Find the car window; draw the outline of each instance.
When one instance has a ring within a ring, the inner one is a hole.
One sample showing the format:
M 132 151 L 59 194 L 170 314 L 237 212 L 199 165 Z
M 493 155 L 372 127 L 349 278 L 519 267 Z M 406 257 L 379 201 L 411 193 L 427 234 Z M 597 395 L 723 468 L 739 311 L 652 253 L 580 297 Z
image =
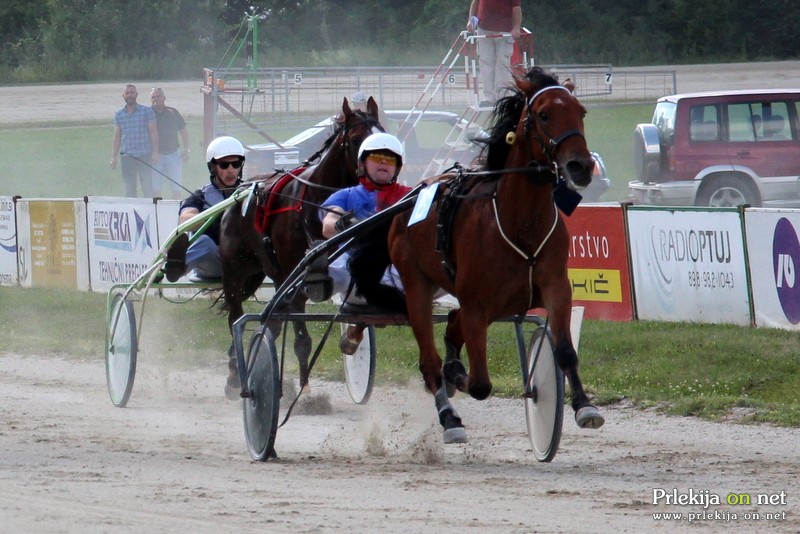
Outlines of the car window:
M 698 105 L 690 108 L 690 140 L 694 142 L 705 142 L 718 141 L 720 138 L 720 128 L 719 111 L 717 105 Z
M 760 111 L 760 105 L 752 103 L 742 103 L 728 105 L 729 137 L 731 142 L 753 142 L 758 138 L 763 136 L 763 123 Z
M 792 135 L 789 121 L 790 115 L 788 111 L 788 106 L 786 102 L 766 102 L 761 104 L 762 132 L 763 136 L 759 140 L 768 141 L 788 141 L 792 139 Z

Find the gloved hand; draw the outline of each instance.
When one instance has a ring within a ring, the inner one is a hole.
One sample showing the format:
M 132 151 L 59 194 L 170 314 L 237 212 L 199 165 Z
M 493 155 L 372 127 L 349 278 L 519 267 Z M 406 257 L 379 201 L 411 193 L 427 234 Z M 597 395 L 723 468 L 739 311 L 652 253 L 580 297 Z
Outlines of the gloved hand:
M 343 214 L 337 221 L 335 224 L 335 228 L 338 233 L 342 232 L 354 225 L 360 222 L 355 216 L 353 211 L 348 211 Z

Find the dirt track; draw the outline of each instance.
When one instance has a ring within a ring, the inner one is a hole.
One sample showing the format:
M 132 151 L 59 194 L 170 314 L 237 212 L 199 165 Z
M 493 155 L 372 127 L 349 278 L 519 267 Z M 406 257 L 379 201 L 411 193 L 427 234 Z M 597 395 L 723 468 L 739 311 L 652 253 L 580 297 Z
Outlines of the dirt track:
M 480 403 L 458 396 L 455 402 L 470 432 L 470 444 L 443 446 L 432 400 L 417 383 L 399 389 L 378 388 L 366 407 L 353 406 L 341 384 L 316 384 L 314 394 L 330 401 L 332 409 L 327 415 L 296 415 L 277 433 L 278 462 L 251 463 L 243 435 L 241 407 L 222 398 L 223 367 L 188 372 L 152 364 L 153 347 L 145 343 L 129 408 L 115 409 L 107 398 L 101 349 L 79 362 L 45 354 L 27 357 L 0 352 L 0 525 L 7 532 L 236 532 L 423 532 L 607 532 L 694 531 L 711 532 L 800 531 L 800 450 L 798 429 L 706 423 L 693 418 L 670 418 L 620 405 L 604 408 L 607 424 L 596 431 L 578 429 L 567 412 L 560 452 L 551 464 L 538 464 L 529 453 L 522 400 L 490 399 Z M 0 114 L 0 123 L 109 117 L 120 104 L 120 84 L 96 84 L 92 86 L 0 88 L 6 106 Z M 800 61 L 747 66 L 681 68 L 677 73 L 680 91 L 708 89 L 710 76 L 725 87 L 800 86 Z M 655 512 L 701 513 L 705 505 L 666 506 L 652 504 L 655 488 L 724 497 L 731 493 L 785 495 L 786 504 L 738 506 L 710 504 L 704 512 L 721 519 L 656 521 Z M 197 83 L 160 84 L 167 90 L 168 103 L 199 116 Z M 778 521 L 744 519 L 751 513 L 786 515 Z
M 552 464 L 538 464 L 529 453 L 522 401 L 491 399 L 481 403 L 457 396 L 457 405 L 470 431 L 470 444 L 442 446 L 432 401 L 417 384 L 397 389 L 378 388 L 367 406 L 354 406 L 340 384 L 317 384 L 314 395 L 330 400 L 332 413 L 325 415 L 295 415 L 277 435 L 278 462 L 251 463 L 244 440 L 240 406 L 222 398 L 223 369 L 185 372 L 150 366 L 144 353 L 129 407 L 117 409 L 108 401 L 101 358 L 77 362 L 51 357 L 0 356 L 0 465 L 0 521 L 7 532 L 118 532 L 123 531 L 266 532 L 423 532 L 620 532 L 679 531 L 703 524 L 703 531 L 798 531 L 797 477 L 800 473 L 796 430 L 708 423 L 691 418 L 668 418 L 618 405 L 604 410 L 608 423 L 597 431 L 580 430 L 567 415 L 560 452 Z M 652 506 L 654 488 L 718 494 L 723 501 L 728 492 L 786 494 L 786 506 L 709 506 L 706 513 L 786 513 L 786 521 L 732 521 L 670 522 L 669 527 L 653 519 L 653 512 L 703 512 L 703 506 Z

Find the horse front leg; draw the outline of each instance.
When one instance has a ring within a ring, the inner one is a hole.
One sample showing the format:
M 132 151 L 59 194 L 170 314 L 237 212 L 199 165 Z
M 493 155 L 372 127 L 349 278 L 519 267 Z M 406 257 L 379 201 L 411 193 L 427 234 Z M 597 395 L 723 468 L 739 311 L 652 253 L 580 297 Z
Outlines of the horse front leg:
M 419 366 L 426 388 L 433 393 L 440 423 L 443 428 L 443 440 L 445 444 L 458 443 L 463 443 L 467 441 L 467 435 L 461 419 L 449 400 L 447 381 L 443 378 L 442 361 L 435 346 L 432 313 L 433 289 L 424 284 L 417 284 L 421 287 L 410 286 L 404 277 L 403 282 L 406 289 L 406 301 L 408 308 L 410 324 L 419 348 Z
M 572 342 L 572 337 L 570 331 L 571 305 L 571 297 L 555 308 L 550 315 L 550 326 L 555 345 L 555 356 L 559 365 L 570 384 L 571 393 L 571 404 L 575 414 L 576 423 L 582 428 L 600 428 L 604 423 L 604 418 L 598 409 L 591 404 L 584 390 L 578 371 L 578 357 Z
M 242 303 L 243 281 L 235 277 L 225 276 L 225 272 L 231 272 L 223 269 L 223 294 L 224 302 L 228 312 L 229 333 L 233 334 L 233 324 L 244 314 Z M 238 362 L 233 340 L 232 338 L 228 351 L 228 374 L 224 390 L 224 394 L 228 400 L 237 401 L 241 399 L 241 382 L 238 367 Z

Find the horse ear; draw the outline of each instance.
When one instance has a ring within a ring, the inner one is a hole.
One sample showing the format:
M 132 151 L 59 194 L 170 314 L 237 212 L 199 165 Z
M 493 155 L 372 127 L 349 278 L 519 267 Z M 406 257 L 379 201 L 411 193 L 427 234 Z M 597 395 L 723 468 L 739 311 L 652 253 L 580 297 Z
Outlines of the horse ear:
M 349 105 L 348 101 L 346 97 L 343 97 L 342 111 L 345 117 L 346 117 L 352 114 L 352 111 Z
M 533 83 L 528 80 L 524 78 L 519 78 L 514 75 L 514 79 L 517 86 L 524 94 L 529 94 L 533 92 L 534 86 L 533 88 Z
M 367 110 L 369 114 L 375 117 L 378 117 L 379 112 L 378 105 L 374 98 L 370 96 L 367 102 Z
M 571 93 L 575 93 L 576 87 L 574 83 L 571 79 L 572 78 L 566 78 L 562 84 L 562 86 L 569 90 Z

